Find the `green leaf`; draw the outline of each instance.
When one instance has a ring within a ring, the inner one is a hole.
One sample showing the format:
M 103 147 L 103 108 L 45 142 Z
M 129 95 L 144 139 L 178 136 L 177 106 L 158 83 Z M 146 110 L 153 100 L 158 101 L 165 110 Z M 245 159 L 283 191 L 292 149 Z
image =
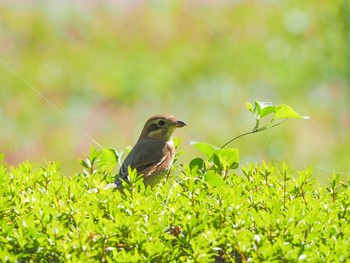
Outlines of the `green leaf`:
M 173 137 L 173 141 L 175 148 L 178 148 L 182 141 L 182 138 L 180 137 Z
M 221 176 L 216 173 L 212 170 L 209 170 L 205 175 L 205 182 L 206 182 L 211 185 L 216 186 L 224 186 L 226 185 L 225 182 Z
M 83 160 L 79 160 L 79 163 L 84 167 L 88 169 L 92 168 L 91 167 L 91 165 L 88 159 L 86 162 Z
M 288 118 L 296 118 L 309 119 L 309 117 L 307 116 L 303 116 L 299 115 L 296 111 L 291 108 L 290 106 L 282 104 L 276 107 L 275 112 L 274 119 L 283 118 L 283 119 Z
M 259 101 L 255 100 L 254 103 L 255 106 L 254 111 L 255 112 L 258 114 L 260 114 L 261 110 L 261 103 Z
M 270 114 L 275 111 L 276 106 L 275 106 L 270 102 L 260 102 L 256 100 L 255 103 L 255 110 L 260 119 Z
M 230 148 L 226 149 L 218 149 L 214 151 L 214 156 L 213 160 L 215 164 L 221 167 L 225 166 L 230 169 L 234 169 L 238 167 L 239 159 L 239 150 L 235 148 Z
M 91 146 L 90 149 L 89 153 L 88 158 L 91 162 L 91 163 L 95 163 L 96 159 L 100 156 L 101 152 L 102 151 L 98 150 Z
M 276 106 L 274 106 L 270 103 L 265 103 L 263 107 L 261 107 L 261 110 L 259 116 L 260 114 L 260 118 L 262 118 L 274 112 L 276 108 Z
M 119 153 L 117 153 L 114 149 L 108 148 L 101 150 L 101 155 L 99 156 L 100 160 L 100 164 L 109 164 L 113 165 L 117 163 L 119 159 Z
M 246 102 L 246 107 L 250 112 L 254 113 L 254 108 L 252 104 L 248 102 Z
M 201 142 L 191 141 L 190 144 L 192 145 L 201 152 L 209 158 L 210 157 L 213 155 L 215 149 L 217 149 L 218 148 L 210 144 Z
M 204 160 L 201 158 L 197 158 L 193 159 L 190 163 L 189 166 L 191 170 L 195 168 L 196 167 L 198 167 L 198 169 L 202 169 L 204 166 Z
M 260 119 L 274 112 L 274 111 L 276 107 L 270 102 L 260 102 L 256 100 L 254 102 L 254 109 L 253 106 L 248 102 L 247 101 L 246 106 L 248 110 L 255 114 L 255 118 L 258 119 Z

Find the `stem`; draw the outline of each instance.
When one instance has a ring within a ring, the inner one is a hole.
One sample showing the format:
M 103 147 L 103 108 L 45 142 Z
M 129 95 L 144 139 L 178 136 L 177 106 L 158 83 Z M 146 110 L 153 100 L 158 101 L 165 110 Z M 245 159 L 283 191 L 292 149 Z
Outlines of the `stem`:
M 280 121 L 280 122 L 273 125 L 268 125 L 261 128 L 258 128 L 259 122 L 257 122 L 257 123 L 253 130 L 249 132 L 247 132 L 237 136 L 230 140 L 222 146 L 219 148 L 222 149 L 235 140 L 241 137 L 258 132 L 260 132 L 277 126 L 281 124 L 287 120 L 288 118 L 283 119 L 285 120 Z
M 235 137 L 226 143 L 222 146 L 219 148 L 222 149 L 235 140 L 241 137 L 257 132 L 257 130 L 252 130 L 254 131 L 247 132 L 238 136 Z

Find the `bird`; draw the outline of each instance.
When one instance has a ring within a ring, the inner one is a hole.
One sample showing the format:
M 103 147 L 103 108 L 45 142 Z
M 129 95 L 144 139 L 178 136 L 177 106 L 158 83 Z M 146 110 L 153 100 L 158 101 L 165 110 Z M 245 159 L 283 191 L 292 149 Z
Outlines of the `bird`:
M 175 154 L 175 149 L 172 137 L 174 130 L 181 127 L 187 126 L 185 122 L 179 120 L 174 116 L 167 114 L 161 114 L 150 117 L 147 121 L 144 126 L 138 140 L 120 167 L 119 174 L 115 182 L 115 189 L 122 189 L 122 181 L 130 183 L 128 175 L 128 167 L 136 170 L 138 174 L 142 174 L 145 187 L 149 185 L 152 187 L 161 181 L 169 171 L 173 162 Z

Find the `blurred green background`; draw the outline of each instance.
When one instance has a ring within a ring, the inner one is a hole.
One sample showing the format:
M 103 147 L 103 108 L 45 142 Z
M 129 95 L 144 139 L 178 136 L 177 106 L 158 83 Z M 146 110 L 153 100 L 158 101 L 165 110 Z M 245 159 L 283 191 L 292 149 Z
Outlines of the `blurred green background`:
M 213 1 L 207 0 L 185 1 L 96 1 L 17 1 L 0 1 L 0 123 L 0 152 L 4 152 L 6 162 L 15 165 L 25 160 L 42 163 L 46 160 L 62 162 L 62 170 L 66 175 L 82 171 L 78 162 L 94 143 L 68 121 L 26 84 L 21 77 L 51 102 L 85 132 L 105 147 L 111 147 L 121 150 L 135 143 L 146 120 L 152 115 L 165 112 L 173 114 L 187 123 L 188 127 L 177 130 L 175 136 L 183 138 L 180 163 L 201 155 L 189 145 L 189 140 L 203 141 L 219 146 L 232 138 L 253 128 L 254 120 L 245 107 L 245 102 L 257 100 L 290 105 L 301 114 L 311 116 L 310 120 L 290 120 L 275 129 L 242 138 L 229 146 L 240 148 L 241 165 L 262 160 L 278 162 L 285 161 L 296 170 L 310 165 L 350 173 L 350 104 L 350 5 L 348 0 L 321 0 L 299 1 L 277 0 L 247 1 Z M 316 167 L 316 175 L 320 182 L 331 176 L 330 172 Z M 8 69 L 5 64 L 19 74 L 21 78 Z

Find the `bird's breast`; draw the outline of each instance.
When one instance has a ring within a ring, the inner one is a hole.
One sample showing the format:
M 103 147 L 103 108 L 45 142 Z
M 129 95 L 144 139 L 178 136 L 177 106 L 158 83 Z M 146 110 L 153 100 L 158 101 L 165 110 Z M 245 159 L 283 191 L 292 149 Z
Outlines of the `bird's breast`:
M 168 141 L 165 145 L 163 149 L 163 157 L 161 161 L 152 167 L 144 177 L 144 181 L 145 185 L 154 185 L 164 178 L 169 171 L 172 165 L 174 159 L 175 153 L 175 149 L 174 145 L 172 141 Z

